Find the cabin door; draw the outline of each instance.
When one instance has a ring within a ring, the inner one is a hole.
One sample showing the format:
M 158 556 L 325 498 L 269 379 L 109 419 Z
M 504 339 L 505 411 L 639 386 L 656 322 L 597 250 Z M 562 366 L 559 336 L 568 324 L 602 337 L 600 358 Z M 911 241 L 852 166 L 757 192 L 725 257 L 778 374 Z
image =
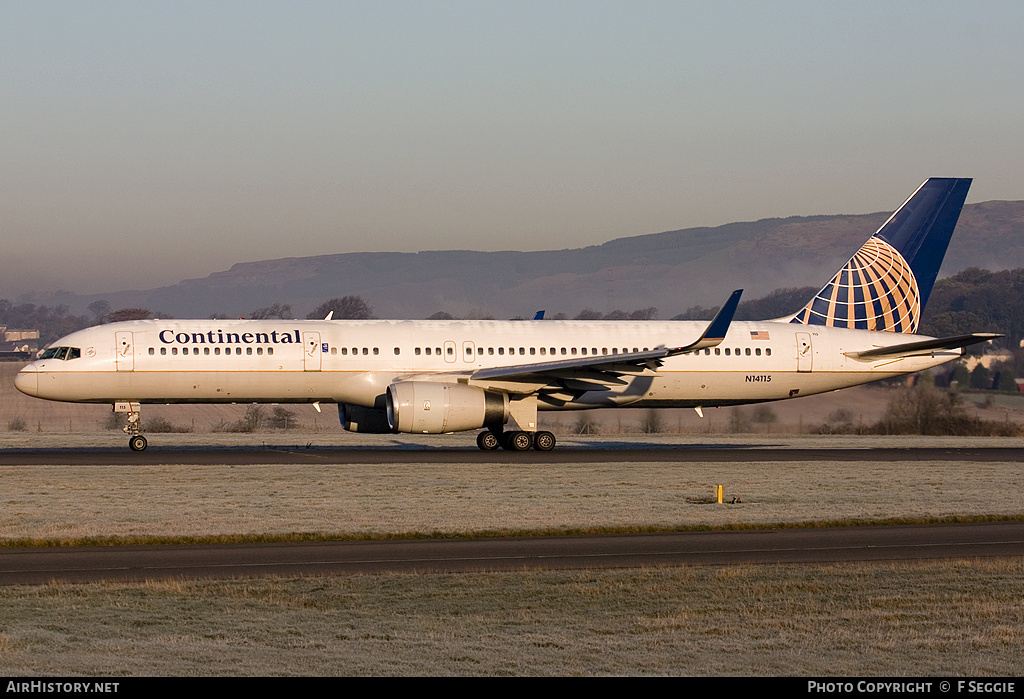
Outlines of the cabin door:
M 304 346 L 304 371 L 320 371 L 322 353 L 320 343 L 320 332 L 307 331 L 302 333 Z
M 134 371 L 134 358 L 133 333 L 129 331 L 117 331 L 115 338 L 115 359 L 117 371 Z
M 796 333 L 797 347 L 797 372 L 811 372 L 813 361 L 813 348 L 810 333 L 802 332 Z

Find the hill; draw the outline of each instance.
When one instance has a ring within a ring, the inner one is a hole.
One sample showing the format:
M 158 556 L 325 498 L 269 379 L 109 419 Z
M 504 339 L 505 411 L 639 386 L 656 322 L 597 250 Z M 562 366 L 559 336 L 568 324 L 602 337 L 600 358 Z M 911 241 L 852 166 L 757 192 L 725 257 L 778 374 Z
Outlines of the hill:
M 426 251 L 417 253 L 351 253 L 239 263 L 230 269 L 162 288 L 88 296 L 65 295 L 50 300 L 82 313 L 90 302 L 105 298 L 113 308 L 143 307 L 181 317 L 205 317 L 216 312 L 236 317 L 276 303 L 288 303 L 299 317 L 326 298 L 356 294 L 370 301 L 379 317 L 424 317 L 441 310 L 463 317 L 475 310 L 500 318 L 531 314 L 538 309 L 574 314 L 585 307 L 605 311 L 656 306 L 662 318 L 669 318 L 695 305 L 719 304 L 733 288 L 745 288 L 747 298 L 758 297 L 778 288 L 820 285 L 886 220 L 888 212 L 860 215 L 795 217 L 728 224 L 711 228 L 695 228 L 622 238 L 586 248 L 527 252 Z M 1024 267 L 1024 201 L 993 201 L 965 206 L 940 275 L 945 277 L 974 266 L 994 270 Z

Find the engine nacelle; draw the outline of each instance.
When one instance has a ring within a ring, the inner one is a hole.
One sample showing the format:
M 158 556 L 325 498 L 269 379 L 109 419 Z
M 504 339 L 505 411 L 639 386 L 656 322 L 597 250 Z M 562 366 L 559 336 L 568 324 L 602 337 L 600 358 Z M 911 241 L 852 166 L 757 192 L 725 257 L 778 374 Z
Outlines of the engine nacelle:
M 338 408 L 340 422 L 345 430 L 360 433 L 392 433 L 387 417 L 386 410 L 380 409 L 368 408 L 356 405 L 339 403 Z
M 386 400 L 388 421 L 393 431 L 407 433 L 443 433 L 477 429 L 485 426 L 505 424 L 509 416 L 509 399 L 507 394 L 491 391 L 468 385 L 419 381 L 405 381 L 391 384 L 388 388 Z

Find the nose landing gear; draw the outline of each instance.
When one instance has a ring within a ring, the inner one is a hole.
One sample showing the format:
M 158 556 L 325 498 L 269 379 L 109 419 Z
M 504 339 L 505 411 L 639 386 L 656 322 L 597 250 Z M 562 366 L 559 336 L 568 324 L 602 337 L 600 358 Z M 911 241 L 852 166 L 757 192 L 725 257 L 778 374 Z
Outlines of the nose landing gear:
M 127 424 L 123 427 L 123 431 L 130 436 L 129 441 L 129 448 L 133 451 L 143 451 L 147 448 L 148 444 L 147 440 L 141 433 L 140 411 L 141 407 L 140 403 L 123 401 L 119 401 L 114 404 L 113 409 L 114 413 L 127 413 Z

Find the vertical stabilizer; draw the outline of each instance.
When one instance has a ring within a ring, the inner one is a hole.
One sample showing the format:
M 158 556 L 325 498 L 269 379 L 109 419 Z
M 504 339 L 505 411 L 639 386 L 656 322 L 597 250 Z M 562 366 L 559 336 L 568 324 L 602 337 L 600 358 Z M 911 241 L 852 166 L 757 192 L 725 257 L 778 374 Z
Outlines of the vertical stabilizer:
M 933 286 L 972 180 L 968 178 L 930 178 L 903 204 L 814 298 L 792 319 L 793 323 L 908 333 L 916 333 L 922 312 Z

